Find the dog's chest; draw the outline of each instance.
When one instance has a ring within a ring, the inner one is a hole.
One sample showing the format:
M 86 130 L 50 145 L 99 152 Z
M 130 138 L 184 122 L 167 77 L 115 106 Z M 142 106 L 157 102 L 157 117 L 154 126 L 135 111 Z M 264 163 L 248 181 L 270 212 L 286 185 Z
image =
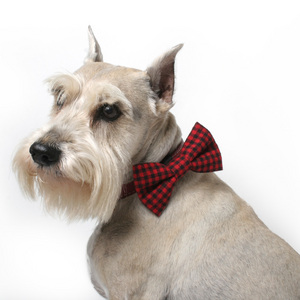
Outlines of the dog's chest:
M 146 227 L 137 220 L 128 217 L 124 217 L 117 222 L 114 222 L 97 229 L 91 237 L 88 246 L 88 254 L 92 280 L 97 290 L 102 294 L 106 296 L 112 292 L 116 293 L 116 298 L 125 299 L 131 292 L 127 290 L 129 285 L 131 290 L 138 290 L 141 285 L 149 279 L 149 274 L 156 273 L 157 278 L 159 278 L 160 269 L 163 264 L 165 265 L 166 252 L 159 246 L 158 237 L 154 237 L 155 233 L 154 228 Z
M 187 267 L 187 260 L 193 260 L 193 256 L 197 254 L 208 227 L 201 221 L 200 210 L 197 214 L 189 213 L 189 219 L 185 217 L 187 211 L 194 212 L 190 206 L 195 206 L 194 202 L 199 200 L 192 199 L 186 190 L 185 197 L 175 189 L 167 211 L 159 218 L 144 207 L 136 196 L 124 200 L 124 206 L 121 205 L 109 224 L 97 228 L 91 237 L 88 246 L 88 253 L 92 280 L 97 290 L 104 294 L 112 291 L 119 293 L 115 299 L 126 299 L 124 293 L 130 287 L 131 292 L 139 290 L 148 282 L 154 280 L 156 288 L 161 291 L 167 290 L 174 272 L 180 274 L 181 266 Z M 181 182 L 181 189 L 186 184 Z M 187 243 L 191 246 L 186 247 Z

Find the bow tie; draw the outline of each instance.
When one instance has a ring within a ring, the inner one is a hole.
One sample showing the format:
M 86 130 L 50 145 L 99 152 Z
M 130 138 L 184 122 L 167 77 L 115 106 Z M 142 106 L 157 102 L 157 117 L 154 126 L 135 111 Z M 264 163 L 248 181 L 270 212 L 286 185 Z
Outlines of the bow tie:
M 160 216 L 169 202 L 170 197 L 175 185 L 176 181 L 184 175 L 189 170 L 200 173 L 211 172 L 222 170 L 222 160 L 220 151 L 214 139 L 209 131 L 204 127 L 198 123 L 196 123 L 188 137 L 184 143 L 180 151 L 177 151 L 166 164 L 162 163 L 142 163 L 133 166 L 133 175 L 134 181 L 128 184 L 123 186 L 123 193 L 121 197 L 122 199 L 136 192 L 139 198 L 144 205 L 156 215 Z

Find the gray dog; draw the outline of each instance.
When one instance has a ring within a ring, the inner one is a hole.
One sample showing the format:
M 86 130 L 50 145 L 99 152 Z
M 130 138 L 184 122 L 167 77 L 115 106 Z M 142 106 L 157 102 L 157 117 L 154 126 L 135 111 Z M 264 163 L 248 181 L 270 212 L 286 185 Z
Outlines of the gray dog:
M 145 71 L 103 63 L 102 51 L 89 27 L 89 52 L 83 66 L 74 73 L 57 75 L 49 79 L 50 90 L 55 99 L 49 122 L 23 142 L 14 159 L 14 168 L 24 192 L 32 198 L 41 197 L 48 209 L 57 211 L 73 219 L 98 218 L 99 224 L 88 242 L 88 253 L 91 279 L 97 291 L 104 297 L 111 300 L 130 299 L 164 300 L 213 299 L 280 299 L 285 300 L 300 299 L 300 256 L 284 241 L 269 230 L 258 218 L 251 208 L 213 173 L 223 167 L 218 147 L 209 131 L 197 123 L 186 141 L 182 142 L 180 129 L 169 110 L 173 105 L 172 99 L 174 88 L 174 58 L 183 45 L 178 45 L 160 57 Z

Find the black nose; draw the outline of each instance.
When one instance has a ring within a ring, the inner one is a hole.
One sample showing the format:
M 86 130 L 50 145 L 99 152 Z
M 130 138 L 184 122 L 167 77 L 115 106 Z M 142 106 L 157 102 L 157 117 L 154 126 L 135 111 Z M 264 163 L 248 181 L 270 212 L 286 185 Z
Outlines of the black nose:
M 33 160 L 38 164 L 41 166 L 49 166 L 57 163 L 59 160 L 61 154 L 61 150 L 54 146 L 41 143 L 37 142 L 36 142 L 31 145 L 31 146 L 29 150 Z

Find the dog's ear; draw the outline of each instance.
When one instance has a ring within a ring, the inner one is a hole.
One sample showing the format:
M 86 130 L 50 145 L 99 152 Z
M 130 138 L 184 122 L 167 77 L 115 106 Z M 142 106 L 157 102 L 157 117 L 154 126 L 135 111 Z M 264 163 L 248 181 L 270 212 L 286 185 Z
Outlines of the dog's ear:
M 147 72 L 150 77 L 150 81 L 152 89 L 158 96 L 162 100 L 171 105 L 172 104 L 172 100 L 174 89 L 174 84 L 175 80 L 174 69 L 175 58 L 177 53 L 183 46 L 183 44 L 179 44 L 155 60 L 151 66 L 147 68 Z
M 89 62 L 103 62 L 103 57 L 100 46 L 99 45 L 93 33 L 91 26 L 89 26 L 88 29 L 89 47 L 88 54 L 84 62 L 86 63 Z

